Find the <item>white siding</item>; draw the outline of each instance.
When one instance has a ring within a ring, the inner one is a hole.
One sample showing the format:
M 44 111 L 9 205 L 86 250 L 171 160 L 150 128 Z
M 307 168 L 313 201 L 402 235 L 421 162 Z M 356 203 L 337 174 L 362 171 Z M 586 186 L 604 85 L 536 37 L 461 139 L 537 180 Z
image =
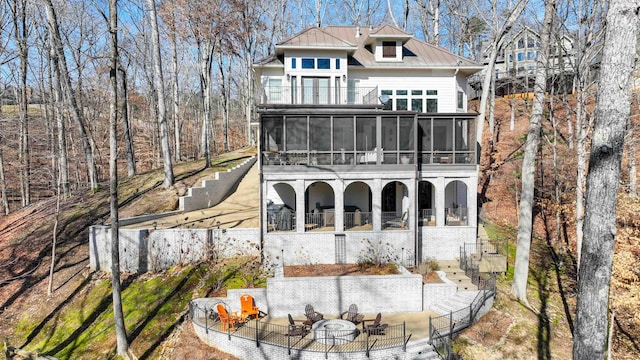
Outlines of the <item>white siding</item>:
M 457 111 L 456 106 L 457 86 L 453 71 L 419 70 L 411 71 L 403 70 L 399 71 L 367 69 L 366 71 L 350 71 L 349 79 L 357 79 L 360 81 L 359 86 L 365 88 L 373 88 L 378 86 L 378 91 L 385 90 L 408 90 L 410 95 L 411 90 L 438 90 L 438 113 L 453 113 Z

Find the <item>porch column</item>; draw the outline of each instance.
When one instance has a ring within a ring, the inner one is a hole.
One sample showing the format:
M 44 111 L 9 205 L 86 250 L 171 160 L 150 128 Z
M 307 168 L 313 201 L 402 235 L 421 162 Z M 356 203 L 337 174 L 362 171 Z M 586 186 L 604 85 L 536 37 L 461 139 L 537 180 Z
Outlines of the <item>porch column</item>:
M 445 193 L 446 185 L 444 177 L 438 177 L 436 180 L 435 178 L 433 183 L 435 192 L 436 222 L 436 226 L 441 227 L 445 225 Z
M 376 178 L 370 183 L 372 195 L 372 231 L 381 231 L 382 228 L 381 223 L 381 214 L 382 182 L 381 178 Z
M 465 180 L 467 187 L 467 196 L 468 226 L 473 226 L 473 227 L 477 226 L 477 191 L 471 191 L 471 189 L 475 189 L 470 185 L 477 184 L 477 176 L 473 176 Z
M 334 217 L 335 215 L 334 223 L 335 231 L 340 232 L 344 231 L 344 191 L 345 187 L 344 180 L 336 180 L 331 183 L 334 193 Z
M 305 195 L 306 185 L 304 180 L 296 180 L 294 186 L 296 194 L 296 232 L 301 233 L 305 233 L 305 217 L 306 213 L 305 204 Z

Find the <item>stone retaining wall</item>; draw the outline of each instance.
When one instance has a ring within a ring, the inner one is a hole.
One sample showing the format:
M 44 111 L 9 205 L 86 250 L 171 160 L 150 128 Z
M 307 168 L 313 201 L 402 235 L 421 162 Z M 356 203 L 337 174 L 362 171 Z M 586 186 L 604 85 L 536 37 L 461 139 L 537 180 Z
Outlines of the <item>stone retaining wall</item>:
M 211 207 L 216 205 L 222 201 L 230 192 L 235 185 L 242 179 L 256 161 L 256 157 L 253 156 L 235 167 L 224 172 L 215 172 L 214 179 L 202 180 L 202 187 L 194 187 L 189 189 L 187 195 L 180 197 L 179 202 L 179 206 L 180 210 L 187 212 Z
M 120 245 L 120 263 L 122 271 L 138 273 L 163 270 L 175 265 L 197 262 L 205 257 L 232 257 L 238 255 L 259 255 L 259 232 L 257 228 L 231 228 L 223 230 L 213 229 L 119 229 Z M 111 268 L 111 231 L 109 226 L 91 226 L 89 236 L 90 258 L 90 266 L 92 270 L 105 271 L 109 272 Z

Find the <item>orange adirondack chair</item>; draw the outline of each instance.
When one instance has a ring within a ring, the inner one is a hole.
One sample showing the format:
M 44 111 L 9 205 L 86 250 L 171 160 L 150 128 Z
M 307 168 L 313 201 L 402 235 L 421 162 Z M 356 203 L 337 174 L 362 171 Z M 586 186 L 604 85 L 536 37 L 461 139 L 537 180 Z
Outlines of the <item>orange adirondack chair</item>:
M 252 317 L 259 318 L 260 314 L 259 308 L 255 304 L 254 299 L 250 294 L 245 294 L 240 297 L 241 309 L 241 314 L 242 318 L 246 319 L 250 319 Z
M 217 310 L 218 314 L 221 321 L 221 326 L 222 330 L 236 330 L 236 325 L 241 319 L 237 315 L 233 314 L 229 314 L 223 304 L 217 304 Z

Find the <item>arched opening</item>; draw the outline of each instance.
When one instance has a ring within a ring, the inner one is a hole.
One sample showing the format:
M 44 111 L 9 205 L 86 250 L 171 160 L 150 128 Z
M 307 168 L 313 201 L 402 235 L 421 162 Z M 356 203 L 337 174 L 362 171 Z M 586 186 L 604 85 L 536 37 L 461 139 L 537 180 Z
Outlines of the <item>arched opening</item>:
M 308 186 L 305 192 L 305 231 L 317 230 L 328 231 L 334 230 L 335 224 L 335 197 L 333 189 L 329 184 L 320 181 L 315 182 Z
M 427 181 L 420 181 L 418 184 L 418 214 L 421 226 L 435 226 L 436 222 L 435 190 L 434 186 L 431 182 Z
M 450 226 L 464 226 L 468 225 L 467 189 L 467 185 L 463 182 L 456 179 L 448 184 L 445 189 L 445 225 Z
M 267 191 L 267 232 L 280 231 L 294 231 L 296 227 L 295 215 L 296 213 L 296 195 L 295 191 L 291 185 L 284 183 L 278 183 L 272 185 Z
M 382 229 L 408 229 L 409 203 L 408 189 L 404 184 L 398 181 L 389 182 L 383 189 L 381 198 L 382 202 Z
M 370 230 L 372 227 L 371 215 L 372 203 L 372 194 L 369 186 L 363 182 L 354 182 L 347 186 L 344 193 L 344 230 Z

